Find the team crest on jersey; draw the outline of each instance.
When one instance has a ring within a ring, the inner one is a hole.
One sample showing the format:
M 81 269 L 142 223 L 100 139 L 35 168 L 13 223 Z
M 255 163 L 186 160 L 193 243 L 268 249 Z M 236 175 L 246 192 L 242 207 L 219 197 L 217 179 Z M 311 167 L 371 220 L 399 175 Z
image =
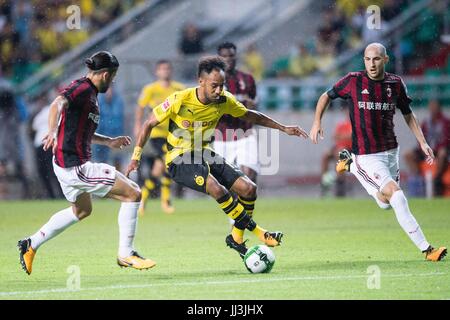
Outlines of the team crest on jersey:
M 381 177 L 380 176 L 378 173 L 374 173 L 374 175 L 375 179 L 380 180 Z
M 389 99 L 392 95 L 392 90 L 390 86 L 388 86 L 386 90 L 388 98 L 389 96 Z
M 197 185 L 202 186 L 203 186 L 204 182 L 204 178 L 201 176 L 195 176 L 195 181 Z
M 111 174 L 110 173 L 110 170 L 108 169 L 104 169 L 103 172 L 107 175 Z

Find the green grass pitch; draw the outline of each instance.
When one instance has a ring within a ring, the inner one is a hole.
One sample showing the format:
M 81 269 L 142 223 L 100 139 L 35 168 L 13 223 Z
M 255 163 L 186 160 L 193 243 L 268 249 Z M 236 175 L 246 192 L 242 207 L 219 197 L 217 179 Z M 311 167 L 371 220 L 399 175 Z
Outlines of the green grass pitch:
M 264 227 L 285 232 L 283 245 L 274 249 L 277 260 L 271 274 L 249 274 L 236 253 L 225 246 L 224 239 L 229 230 L 228 220 L 212 199 L 179 200 L 175 202 L 177 212 L 169 216 L 161 212 L 157 201 L 150 202 L 145 217 L 139 220 L 136 247 L 141 254 L 157 261 L 156 268 L 145 271 L 121 269 L 115 264 L 118 238 L 117 215 L 120 203 L 109 200 L 94 200 L 94 214 L 44 245 L 38 251 L 31 276 L 26 275 L 20 268 L 16 243 L 21 238 L 35 232 L 55 212 L 68 206 L 65 201 L 45 202 L 0 202 L 0 299 L 283 299 L 450 299 L 450 264 L 448 258 L 438 263 L 427 262 L 399 226 L 392 211 L 380 211 L 374 202 L 367 199 L 326 200 L 285 199 L 259 199 L 256 205 L 255 220 Z M 430 242 L 436 246 L 441 245 L 450 246 L 450 200 L 410 200 L 410 206 Z M 66 286 L 76 275 L 79 269 L 80 289 Z M 259 243 L 252 233 L 246 232 L 250 245 Z

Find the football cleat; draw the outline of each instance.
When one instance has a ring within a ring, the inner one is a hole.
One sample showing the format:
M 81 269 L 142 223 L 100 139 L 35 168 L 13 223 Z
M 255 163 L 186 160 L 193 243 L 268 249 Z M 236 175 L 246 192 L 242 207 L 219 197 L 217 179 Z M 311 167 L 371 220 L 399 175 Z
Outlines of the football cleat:
M 21 265 L 23 270 L 29 275 L 31 274 L 32 270 L 32 266 L 36 251 L 35 253 L 34 249 L 31 246 L 31 240 L 32 239 L 28 238 L 27 239 L 19 240 L 17 246 L 19 250 L 19 256 Z
M 133 251 L 130 256 L 129 256 L 125 258 L 118 257 L 117 259 L 117 263 L 121 268 L 128 267 L 129 267 L 140 270 L 149 269 L 155 266 L 156 264 L 155 262 L 150 259 L 143 258 L 143 257 L 139 255 L 136 251 Z
M 348 150 L 344 149 L 343 150 L 339 152 L 339 159 L 336 165 L 336 169 L 337 173 L 342 173 L 346 171 L 350 171 L 350 164 L 353 162 L 351 154 Z
M 432 261 L 436 262 L 441 260 L 445 257 L 447 253 L 447 249 L 445 247 L 441 247 L 437 249 L 434 249 L 434 248 L 430 246 L 425 252 L 425 256 L 426 260 Z
M 245 255 L 247 252 L 247 248 L 245 244 L 246 241 L 240 244 L 236 242 L 231 234 L 230 234 L 226 237 L 225 241 L 227 246 L 237 251 L 242 259 L 243 259 Z
M 274 232 L 270 232 L 268 231 L 264 233 L 264 242 L 266 245 L 270 247 L 274 247 L 280 245 L 282 241 L 281 240 L 283 236 L 283 233 L 278 231 Z

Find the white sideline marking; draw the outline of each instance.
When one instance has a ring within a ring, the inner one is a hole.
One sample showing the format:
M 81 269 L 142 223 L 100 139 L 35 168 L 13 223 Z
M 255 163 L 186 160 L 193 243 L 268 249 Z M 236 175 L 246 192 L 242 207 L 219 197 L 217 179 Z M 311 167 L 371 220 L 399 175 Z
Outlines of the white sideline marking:
M 348 279 L 367 278 L 368 275 L 340 275 L 338 276 L 318 276 L 296 277 L 275 278 L 265 279 L 267 278 L 251 279 L 241 279 L 226 281 L 207 281 L 185 282 L 176 283 L 170 282 L 151 284 L 141 284 L 119 285 L 99 287 L 93 287 L 81 288 L 78 290 L 72 290 L 65 288 L 52 289 L 29 291 L 0 292 L 0 297 L 4 297 L 20 295 L 35 295 L 53 293 L 64 293 L 88 291 L 99 291 L 121 289 L 146 288 L 169 286 L 194 286 L 217 285 L 221 285 L 245 283 L 272 282 L 285 281 L 320 280 L 337 280 Z M 419 277 L 429 277 L 445 275 L 447 273 L 440 272 L 438 273 L 410 274 L 392 274 L 382 275 L 382 278 L 396 278 Z

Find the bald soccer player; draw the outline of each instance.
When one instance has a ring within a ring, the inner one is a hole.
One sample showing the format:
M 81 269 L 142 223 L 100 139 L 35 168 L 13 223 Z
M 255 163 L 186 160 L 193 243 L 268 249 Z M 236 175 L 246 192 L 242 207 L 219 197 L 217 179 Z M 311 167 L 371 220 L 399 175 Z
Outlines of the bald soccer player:
M 339 154 L 339 160 L 336 167 L 338 173 L 348 171 L 354 174 L 369 194 L 373 197 L 380 208 L 387 210 L 392 208 L 401 227 L 416 246 L 425 254 L 425 258 L 430 261 L 438 261 L 444 258 L 447 252 L 446 247 L 435 248 L 427 241 L 418 223 L 410 211 L 407 199 L 399 184 L 399 147 L 394 131 L 393 117 L 397 108 L 402 112 L 404 119 L 418 141 L 428 163 L 433 163 L 434 155 L 424 136 L 416 118 L 410 107 L 411 100 L 407 93 L 406 87 L 400 76 L 385 72 L 385 66 L 389 60 L 385 47 L 377 42 L 367 45 L 364 54 L 365 71 L 351 72 L 334 84 L 332 88 L 322 94 L 317 103 L 314 122 L 310 132 L 310 137 L 313 143 L 318 143 L 318 138 L 323 139 L 322 117 L 331 100 L 338 98 L 349 100 L 349 112 L 352 128 L 352 153 L 344 149 Z

